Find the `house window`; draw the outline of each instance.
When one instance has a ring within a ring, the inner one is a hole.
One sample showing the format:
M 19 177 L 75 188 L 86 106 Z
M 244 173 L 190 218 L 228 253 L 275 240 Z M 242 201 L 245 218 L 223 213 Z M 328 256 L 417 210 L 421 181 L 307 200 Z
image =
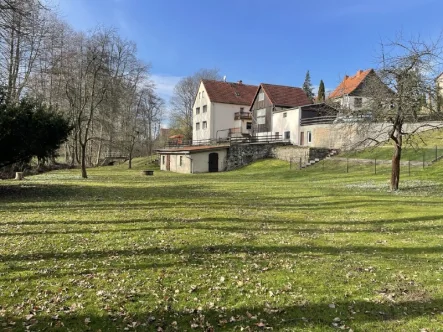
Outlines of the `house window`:
M 197 107 L 196 110 L 196 114 L 200 114 L 200 107 Z
M 261 109 L 257 110 L 257 124 L 265 124 L 266 122 L 266 109 Z
M 286 118 L 287 116 L 287 112 L 284 112 L 283 114 L 283 118 Z
M 206 92 L 202 91 L 201 93 L 201 97 L 204 98 L 204 93 Z
M 199 99 L 201 99 L 201 92 L 199 92 Z
M 165 162 L 165 156 L 162 156 L 162 163 L 164 166 Z
M 284 138 L 285 140 L 289 140 L 290 138 L 290 131 L 285 131 L 284 134 Z
M 196 130 L 199 130 L 200 128 L 200 124 L 198 121 L 196 124 Z
M 258 96 L 258 101 L 263 101 L 264 99 L 264 92 L 260 92 Z
M 357 108 L 361 108 L 362 106 L 362 98 L 359 97 L 357 98 L 358 97 L 354 98 L 354 107 Z
M 202 129 L 207 129 L 207 121 L 203 121 L 202 124 Z
M 279 132 L 275 132 L 275 137 L 278 138 L 279 136 Z
M 207 105 L 204 105 L 203 108 L 202 112 L 205 113 L 207 112 Z
M 311 131 L 307 131 L 307 142 L 310 143 L 312 142 L 312 135 Z
M 182 166 L 183 164 L 183 156 L 180 156 L 179 161 L 179 165 Z
M 252 122 L 247 122 L 246 127 L 247 130 L 251 130 L 252 128 Z
M 240 112 L 244 112 L 244 107 L 240 107 Z

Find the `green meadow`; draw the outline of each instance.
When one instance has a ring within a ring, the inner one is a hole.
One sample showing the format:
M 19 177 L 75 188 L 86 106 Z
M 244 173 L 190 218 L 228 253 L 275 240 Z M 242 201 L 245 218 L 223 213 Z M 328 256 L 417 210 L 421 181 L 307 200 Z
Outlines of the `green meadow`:
M 353 166 L 347 174 L 344 165 L 330 161 L 303 170 L 291 169 L 288 163 L 276 160 L 264 160 L 235 171 L 215 174 L 186 175 L 155 171 L 154 176 L 141 176 L 140 170 L 153 167 L 143 159 L 137 159 L 133 170 L 128 170 L 126 165 L 89 169 L 89 179 L 81 179 L 79 170 L 56 171 L 27 178 L 23 181 L 0 181 L 0 327 L 7 331 L 284 331 L 324 331 L 341 329 L 347 331 L 438 331 L 443 325 L 443 161 L 426 168 L 415 167 L 411 175 L 402 173 L 399 192 L 389 193 L 389 166 L 381 165 L 376 176 L 369 171 L 370 165 Z

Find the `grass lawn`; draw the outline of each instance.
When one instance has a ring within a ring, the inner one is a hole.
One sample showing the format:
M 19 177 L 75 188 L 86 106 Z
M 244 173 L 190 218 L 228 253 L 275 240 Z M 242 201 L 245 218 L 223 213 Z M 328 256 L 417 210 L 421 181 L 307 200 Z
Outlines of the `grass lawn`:
M 443 156 L 443 130 L 428 130 L 419 135 L 412 136 L 413 139 L 410 144 L 404 142 L 402 153 L 402 160 L 407 161 L 409 160 L 414 161 L 424 161 L 429 162 L 439 157 Z M 392 142 L 389 142 L 377 148 L 369 148 L 362 151 L 354 151 L 340 154 L 340 156 L 343 157 L 366 159 L 391 160 L 394 151 Z
M 346 175 L 341 168 L 323 170 L 321 164 L 302 171 L 290 170 L 287 162 L 265 160 L 236 171 L 216 174 L 184 175 L 156 171 L 154 176 L 141 176 L 138 170 L 146 168 L 139 159 L 134 170 L 127 170 L 125 165 L 91 169 L 87 180 L 80 179 L 80 170 L 58 171 L 31 177 L 22 182 L 0 181 L 0 325 L 4 330 L 117 331 L 251 331 L 262 330 L 287 331 L 300 330 L 319 331 L 339 329 L 361 331 L 435 331 L 443 327 L 443 202 L 442 161 L 401 179 L 399 193 L 388 193 L 388 169 L 381 168 L 377 176 L 356 168 Z

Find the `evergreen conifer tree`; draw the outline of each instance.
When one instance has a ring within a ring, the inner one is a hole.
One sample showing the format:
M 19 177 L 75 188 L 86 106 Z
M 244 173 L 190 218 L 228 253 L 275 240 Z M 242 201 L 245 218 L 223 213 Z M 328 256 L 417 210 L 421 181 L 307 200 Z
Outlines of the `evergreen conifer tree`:
M 314 95 L 312 91 L 313 88 L 311 82 L 309 70 L 308 70 L 306 74 L 304 83 L 303 84 L 302 88 L 306 94 L 308 98 L 312 100 L 314 97 Z
M 318 102 L 324 102 L 325 100 L 325 88 L 323 80 L 321 80 L 319 86 L 317 98 Z

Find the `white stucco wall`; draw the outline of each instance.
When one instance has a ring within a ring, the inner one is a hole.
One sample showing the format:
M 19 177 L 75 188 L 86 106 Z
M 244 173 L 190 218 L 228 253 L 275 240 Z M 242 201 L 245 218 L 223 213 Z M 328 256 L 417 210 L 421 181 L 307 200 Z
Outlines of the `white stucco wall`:
M 236 112 L 240 112 L 241 107 L 246 111 L 249 109 L 249 105 L 242 105 L 218 103 L 211 103 L 203 84 L 201 82 L 193 108 L 193 141 L 221 138 L 224 138 L 228 136 L 228 129 L 236 127 L 234 116 Z M 207 112 L 203 114 L 203 106 L 207 105 Z M 207 121 L 207 129 L 203 129 L 203 122 Z M 200 129 L 196 131 L 196 123 L 200 123 Z M 196 108 L 200 107 L 200 114 L 196 114 Z
M 288 131 L 290 132 L 290 142 L 295 145 L 299 145 L 300 133 L 299 135 L 300 121 L 300 108 L 294 108 L 292 109 L 288 109 L 284 111 L 276 112 L 273 113 L 272 124 L 272 131 L 274 134 L 277 132 L 281 135 L 284 140 L 285 138 L 285 132 Z M 286 113 L 286 117 L 284 117 L 284 113 Z
M 202 82 L 201 82 L 194 105 L 193 110 L 193 141 L 202 140 L 207 140 L 211 138 L 210 131 L 210 124 L 212 119 L 211 115 L 213 106 L 208 97 L 206 91 Z M 203 129 L 203 122 L 206 121 L 208 125 L 207 129 Z M 200 129 L 196 131 L 196 123 L 200 123 Z M 207 112 L 203 113 L 203 106 L 207 106 Z M 196 109 L 200 107 L 200 113 L 196 115 Z
M 170 171 L 180 173 L 205 173 L 209 171 L 209 153 L 218 153 L 218 168 L 219 172 L 225 170 L 227 154 L 227 148 L 222 149 L 207 151 L 190 153 L 174 154 L 169 154 L 170 162 Z M 160 153 L 160 170 L 167 171 L 167 160 L 168 158 L 166 153 Z M 182 166 L 180 166 L 180 157 L 182 157 Z
M 209 171 L 209 153 L 218 153 L 218 171 L 224 171 L 226 163 L 227 149 L 221 150 L 215 150 L 203 152 L 195 153 L 191 154 L 192 163 L 192 167 L 191 172 L 194 173 L 205 173 Z
M 191 164 L 190 155 L 188 154 L 182 153 L 184 154 L 176 154 L 178 155 L 173 154 L 169 155 L 170 157 L 170 171 L 180 173 L 191 173 Z M 165 154 L 160 154 L 160 170 L 165 171 L 167 170 L 167 155 Z M 182 157 L 182 164 L 180 167 L 180 157 Z

